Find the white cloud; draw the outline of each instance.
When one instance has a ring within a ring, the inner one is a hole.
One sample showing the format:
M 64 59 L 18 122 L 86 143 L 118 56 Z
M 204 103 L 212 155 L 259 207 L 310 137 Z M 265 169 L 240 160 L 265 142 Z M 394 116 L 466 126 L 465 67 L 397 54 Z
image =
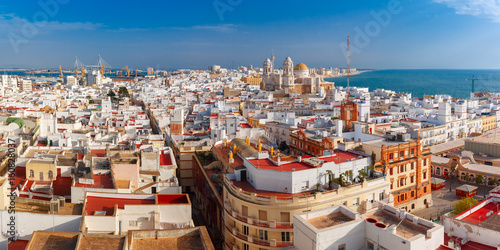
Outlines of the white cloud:
M 457 14 L 469 15 L 483 17 L 491 19 L 495 22 L 500 22 L 500 0 L 433 0 L 437 3 L 444 4 L 449 7 L 455 9 Z
M 17 32 L 21 32 L 25 28 L 29 26 L 36 27 L 39 31 L 43 32 L 56 31 L 87 30 L 94 30 L 99 28 L 103 26 L 102 24 L 97 24 L 89 22 L 72 22 L 46 21 L 42 21 L 34 22 L 31 20 L 19 17 L 14 14 L 0 14 L 0 33 Z
M 238 30 L 236 28 L 237 26 L 233 24 L 222 24 L 220 25 L 213 25 L 215 26 L 207 25 L 200 25 L 188 27 L 176 27 L 173 29 L 188 30 L 204 30 L 217 32 L 226 33 L 230 33 Z

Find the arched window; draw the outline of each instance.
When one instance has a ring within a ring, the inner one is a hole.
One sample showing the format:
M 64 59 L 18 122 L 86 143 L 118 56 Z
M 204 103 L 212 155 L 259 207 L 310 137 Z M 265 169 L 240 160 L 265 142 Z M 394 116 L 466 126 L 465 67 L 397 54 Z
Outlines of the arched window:
M 48 173 L 48 177 L 51 181 L 53 178 L 53 171 L 49 170 Z
M 32 170 L 30 170 L 29 175 L 29 177 L 34 177 L 34 171 Z
M 440 174 L 441 170 L 440 167 L 437 167 L 436 170 L 436 175 L 440 175 L 441 173 Z

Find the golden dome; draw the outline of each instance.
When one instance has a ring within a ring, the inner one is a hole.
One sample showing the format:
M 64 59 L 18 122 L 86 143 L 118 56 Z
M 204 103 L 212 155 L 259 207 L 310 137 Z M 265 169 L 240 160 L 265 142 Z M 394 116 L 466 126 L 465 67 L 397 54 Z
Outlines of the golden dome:
M 305 64 L 301 63 L 300 63 L 296 65 L 294 69 L 295 70 L 307 70 L 308 68 Z

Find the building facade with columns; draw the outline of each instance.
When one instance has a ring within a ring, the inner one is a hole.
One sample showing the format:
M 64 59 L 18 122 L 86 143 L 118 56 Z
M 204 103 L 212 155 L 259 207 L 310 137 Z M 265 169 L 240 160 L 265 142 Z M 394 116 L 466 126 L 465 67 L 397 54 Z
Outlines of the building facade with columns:
M 264 62 L 263 67 L 263 71 L 261 87 L 262 90 L 271 91 L 278 91 L 282 90 L 286 93 L 309 94 L 316 94 L 321 92 L 319 88 L 323 88 L 323 92 L 326 92 L 334 88 L 334 82 L 325 82 L 322 76 L 318 75 L 314 69 L 309 69 L 305 64 L 300 63 L 295 66 L 291 58 L 287 57 L 283 63 L 283 68 L 279 70 L 274 69 L 274 54 L 271 58 L 271 61 L 268 57 Z

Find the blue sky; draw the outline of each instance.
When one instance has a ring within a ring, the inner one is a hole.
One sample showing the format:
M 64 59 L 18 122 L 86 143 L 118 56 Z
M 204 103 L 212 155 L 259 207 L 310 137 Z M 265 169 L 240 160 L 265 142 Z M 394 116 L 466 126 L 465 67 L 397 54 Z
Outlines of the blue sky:
M 352 53 L 352 67 L 382 69 L 444 69 L 500 69 L 500 2 L 496 0 L 394 0 L 374 1 L 364 0 L 342 1 L 316 1 L 206 0 L 123 1 L 27 0 L 21 4 L 17 1 L 2 1 L 0 8 L 0 67 L 35 67 L 40 68 L 73 67 L 76 55 L 85 64 L 94 64 L 100 54 L 109 67 L 120 68 L 127 65 L 132 68 L 154 67 L 161 69 L 186 68 L 205 68 L 212 63 L 228 67 L 246 65 L 262 66 L 263 61 L 274 51 L 279 66 L 287 55 L 297 63 L 302 62 L 311 67 L 346 67 L 346 61 L 342 47 L 349 33 L 351 37 Z M 386 22 L 388 16 L 378 20 L 373 13 L 390 13 L 390 20 Z M 360 39 L 364 35 L 369 41 Z

